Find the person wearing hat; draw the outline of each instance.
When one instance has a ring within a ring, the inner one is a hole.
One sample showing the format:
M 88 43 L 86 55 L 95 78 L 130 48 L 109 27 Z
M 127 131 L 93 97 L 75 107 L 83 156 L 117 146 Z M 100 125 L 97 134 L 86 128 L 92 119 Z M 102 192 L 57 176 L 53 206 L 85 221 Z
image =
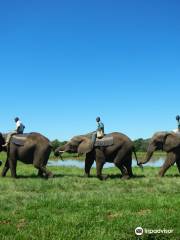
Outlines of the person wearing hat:
M 93 147 L 96 141 L 96 138 L 103 138 L 104 134 L 104 125 L 101 121 L 100 117 L 98 117 L 96 118 L 97 126 L 97 130 L 93 133 L 92 138 L 92 147 Z
M 25 127 L 18 117 L 17 116 L 14 120 L 16 124 L 16 129 L 8 134 L 6 139 L 6 143 L 2 146 L 4 147 L 7 147 L 9 143 L 12 136 L 16 134 L 23 134 Z

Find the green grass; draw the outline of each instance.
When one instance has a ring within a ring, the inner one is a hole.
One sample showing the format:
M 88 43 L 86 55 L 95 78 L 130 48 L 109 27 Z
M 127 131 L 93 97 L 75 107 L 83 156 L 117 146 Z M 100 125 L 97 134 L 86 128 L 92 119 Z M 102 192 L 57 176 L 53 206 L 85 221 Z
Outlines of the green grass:
M 127 181 L 119 179 L 119 172 L 117 168 L 106 169 L 102 172 L 111 176 L 105 181 L 99 181 L 95 176 L 95 169 L 93 169 L 91 178 L 83 178 L 83 170 L 73 167 L 48 167 L 55 175 L 54 179 L 45 180 L 36 177 L 37 171 L 30 165 L 25 165 L 18 162 L 17 171 L 19 178 L 14 180 L 10 177 L 10 173 L 4 178 L 0 178 L 0 239 L 26 240 L 35 239 L 44 239 L 53 240 L 62 239 L 69 240 L 73 239 L 82 240 L 100 240 L 139 239 L 134 235 L 134 230 L 138 225 L 148 229 L 174 229 L 173 235 L 164 234 L 144 235 L 140 239 L 180 239 L 180 229 L 179 225 L 180 213 L 180 176 L 177 171 L 176 167 L 172 167 L 167 173 L 166 177 L 162 178 L 157 177 L 158 168 L 145 167 L 143 172 L 137 167 L 133 169 L 136 177 Z M 5 158 L 1 155 L 0 159 Z

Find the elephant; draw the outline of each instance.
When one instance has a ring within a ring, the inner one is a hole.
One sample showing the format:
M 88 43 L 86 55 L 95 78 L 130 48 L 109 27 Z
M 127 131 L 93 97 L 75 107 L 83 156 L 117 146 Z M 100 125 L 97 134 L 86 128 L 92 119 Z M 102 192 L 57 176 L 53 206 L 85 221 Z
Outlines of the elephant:
M 176 162 L 178 170 L 179 170 L 180 173 L 180 134 L 172 132 L 168 132 L 164 131 L 165 132 L 156 132 L 152 137 L 149 143 L 149 145 L 147 149 L 147 153 L 144 161 L 139 163 L 143 164 L 147 163 L 151 158 L 155 150 L 161 150 L 167 152 L 167 156 L 165 161 L 161 168 L 160 167 L 159 176 L 162 177 L 163 177 L 168 169 Z
M 137 163 L 137 158 L 133 143 L 129 137 L 121 133 L 115 132 L 106 135 L 106 137 L 113 137 L 113 141 L 112 145 L 106 146 L 95 146 L 97 145 L 92 146 L 92 135 L 95 133 L 91 133 L 84 135 L 74 136 L 71 140 L 64 145 L 57 148 L 54 152 L 55 156 L 60 156 L 64 152 L 72 153 L 85 154 L 85 176 L 88 177 L 90 176 L 90 170 L 93 164 L 94 160 L 96 161 L 96 169 L 97 177 L 101 180 L 107 179 L 107 176 L 103 176 L 102 173 L 103 166 L 106 162 L 110 162 L 114 163 L 116 167 L 120 169 L 123 179 L 127 179 L 133 176 L 132 167 L 132 154 L 134 151 Z
M 6 140 L 8 134 L 4 134 L 0 133 L 0 152 L 3 151 L 7 152 L 7 157 L 2 173 L 2 177 L 6 177 L 5 176 L 10 167 L 12 177 L 15 178 L 17 177 L 16 170 L 17 160 L 19 160 L 26 164 L 33 164 L 36 169 L 37 167 L 38 171 L 38 176 L 43 177 L 43 176 L 48 177 L 52 177 L 53 175 L 51 172 L 46 169 L 46 165 L 52 148 L 50 141 L 44 136 L 39 133 L 21 134 L 16 135 L 12 136 L 12 137 L 8 146 L 7 148 L 3 146 Z

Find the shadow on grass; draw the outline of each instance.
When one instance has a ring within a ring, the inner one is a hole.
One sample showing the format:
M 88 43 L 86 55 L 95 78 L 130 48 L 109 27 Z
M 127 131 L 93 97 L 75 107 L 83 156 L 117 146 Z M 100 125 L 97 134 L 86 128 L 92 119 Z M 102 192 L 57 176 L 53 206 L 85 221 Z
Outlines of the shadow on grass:
M 163 178 L 167 178 L 180 177 L 180 174 L 168 174 L 163 177 Z
M 114 179 L 118 178 L 121 179 L 122 177 L 122 175 L 120 174 L 112 174 L 107 176 L 109 177 L 107 178 Z M 136 179 L 137 177 L 137 179 L 141 178 L 145 178 L 147 176 L 143 175 L 134 175 L 130 178 L 128 179 Z
M 72 177 L 84 178 L 84 179 L 88 178 L 90 179 L 97 178 L 97 176 L 95 175 L 91 175 L 88 177 L 83 176 L 85 175 L 71 174 L 55 174 L 54 173 L 53 178 L 57 178 Z M 45 177 L 41 177 L 35 174 L 25 175 L 20 175 L 22 174 L 18 175 L 16 179 L 49 179 Z M 106 176 L 106 179 L 121 179 L 122 177 L 122 175 L 120 174 L 114 174 L 104 175 L 104 174 L 101 176 Z M 144 175 L 134 175 L 131 179 L 135 179 L 143 178 L 146 176 Z M 11 178 L 11 176 L 7 176 L 4 178 Z
M 85 177 L 82 173 L 82 175 L 76 174 L 60 174 L 58 173 L 53 175 L 53 178 L 57 178 L 72 177 L 85 178 L 83 179 L 89 178 L 89 179 L 93 178 L 97 178 L 97 176 L 95 175 L 90 175 L 89 177 Z M 20 175 L 22 174 L 18 175 L 16 179 L 49 179 L 45 177 L 41 177 L 35 174 L 25 175 Z M 121 179 L 122 177 L 122 175 L 120 174 L 108 174 L 104 175 L 105 174 L 101 175 L 106 177 L 106 179 Z M 132 176 L 134 177 L 129 178 L 129 180 L 132 179 L 139 179 L 148 178 L 148 176 L 144 175 L 136 175 L 136 174 Z M 164 178 L 180 178 L 180 174 L 168 174 L 163 177 Z M 7 176 L 4 178 L 11 178 L 11 176 Z M 157 177 L 161 178 L 162 177 L 156 176 L 153 177 Z
M 55 178 L 58 177 L 56 178 L 61 177 L 68 177 L 66 176 L 74 177 L 85 178 L 83 179 L 89 178 L 89 179 L 93 178 L 97 178 L 97 176 L 95 175 L 91 175 L 88 177 L 83 176 L 85 175 L 68 174 L 55 174 L 54 176 Z M 110 174 L 104 175 L 105 174 L 101 175 L 106 177 L 106 179 L 121 179 L 122 177 L 122 175 L 120 174 Z M 135 175 L 131 178 L 129 179 L 134 179 L 138 178 L 137 179 L 141 178 L 145 178 L 147 176 L 143 175 Z

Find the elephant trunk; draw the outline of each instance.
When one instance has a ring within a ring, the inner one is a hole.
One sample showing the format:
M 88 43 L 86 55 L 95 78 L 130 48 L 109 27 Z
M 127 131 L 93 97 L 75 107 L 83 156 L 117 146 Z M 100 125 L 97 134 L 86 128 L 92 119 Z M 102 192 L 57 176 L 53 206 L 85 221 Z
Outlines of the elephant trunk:
M 65 150 L 64 146 L 61 146 L 59 147 L 56 149 L 55 148 L 54 155 L 56 156 L 60 156 L 60 158 L 63 152 L 64 154 Z
M 151 158 L 155 150 L 155 147 L 153 146 L 149 146 L 146 154 L 145 160 L 142 162 L 140 163 L 144 164 L 148 162 Z
M 138 166 L 139 166 L 142 170 L 143 168 L 142 164 L 138 161 L 135 149 L 135 147 L 133 147 L 133 152 Z
M 141 163 L 141 164 L 145 164 L 145 163 L 149 162 L 149 161 L 151 158 L 153 154 L 156 149 L 156 146 L 153 144 L 149 144 L 145 158 Z
M 153 152 L 147 152 L 146 157 L 144 161 L 141 163 L 143 164 L 147 163 L 151 158 L 153 154 Z

